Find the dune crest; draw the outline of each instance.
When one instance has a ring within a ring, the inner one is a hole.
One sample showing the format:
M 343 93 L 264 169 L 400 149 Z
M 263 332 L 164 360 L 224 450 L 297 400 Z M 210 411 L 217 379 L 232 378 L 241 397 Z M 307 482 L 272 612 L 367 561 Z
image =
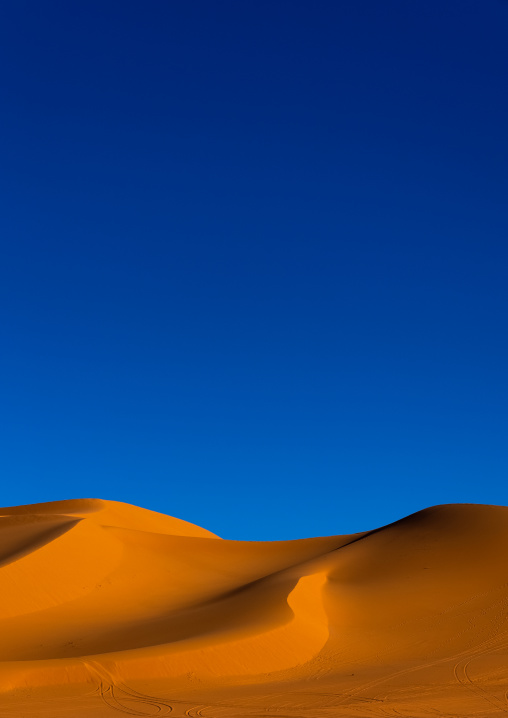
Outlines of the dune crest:
M 508 546 L 508 507 L 452 505 L 429 508 L 382 528 L 359 534 L 273 542 L 228 541 L 185 521 L 119 502 L 83 499 L 0 509 L 0 716 L 47 714 L 50 695 L 52 716 L 111 715 L 113 710 L 133 715 L 232 716 L 264 715 L 267 710 L 288 716 L 405 715 L 456 714 L 501 715 L 507 713 L 508 585 L 504 559 Z
M 148 531 L 154 533 L 165 533 L 173 535 L 193 536 L 211 538 L 219 538 L 211 532 L 191 523 L 160 513 L 121 502 L 98 499 L 77 499 L 43 503 L 12 507 L 0 508 L 0 517 L 17 517 L 20 522 L 30 523 L 52 515 L 85 519 L 103 526 L 109 525 L 119 527 Z

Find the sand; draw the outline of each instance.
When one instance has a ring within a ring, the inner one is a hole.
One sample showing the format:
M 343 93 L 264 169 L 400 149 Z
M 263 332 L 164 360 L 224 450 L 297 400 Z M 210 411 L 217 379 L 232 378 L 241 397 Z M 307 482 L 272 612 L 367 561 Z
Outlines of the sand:
M 283 718 L 361 716 L 500 716 L 508 714 L 508 508 L 476 505 L 447 505 L 427 509 L 382 528 L 360 534 L 275 542 L 226 541 L 191 523 L 122 503 L 87 499 L 0 509 L 0 717 L 103 718 L 118 715 L 229 718 L 276 716 Z

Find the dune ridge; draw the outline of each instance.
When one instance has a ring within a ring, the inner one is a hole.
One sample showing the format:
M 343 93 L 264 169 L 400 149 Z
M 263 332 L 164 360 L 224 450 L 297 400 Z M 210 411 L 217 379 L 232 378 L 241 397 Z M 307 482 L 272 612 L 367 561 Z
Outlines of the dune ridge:
M 80 499 L 0 509 L 0 715 L 106 716 L 118 711 L 133 715 L 232 716 L 460 715 L 494 716 L 508 714 L 508 577 L 504 563 L 508 544 L 508 507 L 473 505 L 446 505 L 426 509 L 389 525 L 358 534 L 272 542 L 228 541 L 188 522 L 126 504 L 98 499 Z

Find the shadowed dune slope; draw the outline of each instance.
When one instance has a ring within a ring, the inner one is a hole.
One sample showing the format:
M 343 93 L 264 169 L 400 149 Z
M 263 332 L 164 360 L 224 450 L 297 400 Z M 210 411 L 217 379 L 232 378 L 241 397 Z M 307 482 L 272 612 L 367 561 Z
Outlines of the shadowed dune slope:
M 161 715 L 173 710 L 173 715 L 234 716 L 278 713 L 282 716 L 375 715 L 503 715 L 508 713 L 508 568 L 508 507 L 451 504 L 427 509 L 388 526 L 355 535 L 272 542 L 227 541 L 187 522 L 118 502 L 85 499 L 0 509 L 0 715 L 110 715 L 114 710 L 134 715 Z

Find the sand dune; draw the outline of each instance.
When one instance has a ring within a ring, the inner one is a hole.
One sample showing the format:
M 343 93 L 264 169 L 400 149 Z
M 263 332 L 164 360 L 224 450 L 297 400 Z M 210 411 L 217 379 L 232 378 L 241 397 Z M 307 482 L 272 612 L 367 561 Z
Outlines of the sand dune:
M 449 505 L 427 509 L 382 528 L 360 534 L 275 542 L 226 541 L 195 525 L 130 505 L 100 500 L 75 500 L 0 509 L 0 716 L 102 717 L 121 712 L 130 715 L 166 715 L 210 718 L 277 715 L 281 718 L 344 716 L 500 716 L 508 713 L 508 507 Z

